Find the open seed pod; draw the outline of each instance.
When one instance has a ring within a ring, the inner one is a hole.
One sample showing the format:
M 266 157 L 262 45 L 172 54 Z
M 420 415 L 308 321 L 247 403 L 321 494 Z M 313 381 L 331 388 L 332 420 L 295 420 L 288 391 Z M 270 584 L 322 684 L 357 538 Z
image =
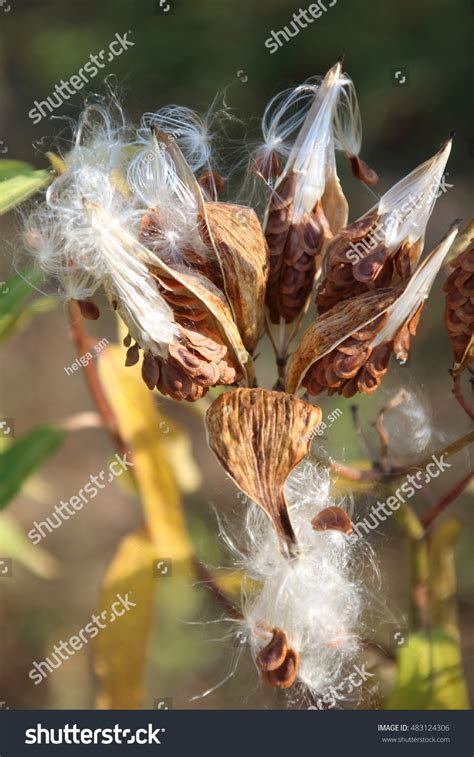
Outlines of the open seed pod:
M 141 263 L 140 277 L 135 284 L 136 289 L 145 286 L 154 290 L 156 298 L 168 311 L 174 335 L 166 344 L 152 342 L 141 326 L 141 321 L 131 322 L 129 309 L 125 308 L 123 299 L 111 283 L 105 282 L 104 289 L 112 305 L 129 328 L 130 334 L 126 341 L 128 366 L 139 360 L 139 350 L 143 348 L 144 354 L 142 372 L 145 383 L 152 390 L 156 385 L 161 392 L 176 399 L 193 401 L 201 397 L 210 386 L 233 383 L 243 378 L 247 382 L 253 382 L 253 368 L 252 361 L 243 344 L 224 295 L 213 283 L 200 274 L 176 267 L 172 268 L 150 252 L 125 229 L 114 225 L 115 244 L 129 251 L 132 258 Z M 90 211 L 96 223 L 108 223 L 107 210 L 91 205 Z M 140 291 L 137 291 L 137 307 L 140 307 Z
M 464 239 L 460 253 L 449 263 L 453 270 L 443 286 L 446 294 L 445 303 L 444 323 L 449 337 L 454 358 L 453 375 L 459 375 L 474 359 L 474 239 Z
M 208 279 L 223 293 L 226 298 L 245 347 L 249 352 L 253 351 L 263 331 L 264 295 L 268 273 L 268 249 L 259 220 L 251 208 L 231 204 L 205 201 L 199 184 L 176 143 L 158 131 L 156 135 L 157 142 L 165 147 L 166 155 L 178 177 L 177 186 L 183 187 L 195 210 L 194 223 L 196 231 L 195 238 L 179 251 L 182 262 Z M 140 242 L 157 253 L 158 257 L 173 268 L 177 267 L 176 262 L 160 255 L 161 238 L 166 243 L 167 229 L 163 227 L 160 208 L 150 208 L 143 218 L 140 231 Z M 177 231 L 171 230 L 171 237 L 177 236 Z
M 418 322 L 426 297 L 457 233 L 455 227 L 423 262 L 408 282 L 394 288 L 371 291 L 341 302 L 316 320 L 302 336 L 299 344 L 288 365 L 286 391 L 294 393 L 303 385 L 309 395 L 316 395 L 326 389 L 330 395 L 336 393 L 351 397 L 358 392 L 370 394 L 376 390 L 388 369 L 388 363 L 393 352 L 402 363 L 406 361 L 410 345 L 410 338 L 415 335 Z
M 205 210 L 200 219 L 201 236 L 208 245 L 214 248 L 220 265 L 224 290 L 244 345 L 250 353 L 254 350 L 262 334 L 264 326 L 264 299 L 268 273 L 268 249 L 261 225 L 255 212 L 250 208 L 233 204 L 209 202 L 205 204 Z
M 313 105 L 308 112 L 282 174 L 276 183 L 265 218 L 264 227 L 270 254 L 270 271 L 266 296 L 270 320 L 274 323 L 279 323 L 281 318 L 287 323 L 291 323 L 304 311 L 313 287 L 316 270 L 316 257 L 321 255 L 326 242 L 347 223 L 347 203 L 340 187 L 335 168 L 333 132 L 334 113 L 341 87 L 342 66 L 339 61 L 326 75 L 316 93 Z
M 322 419 L 320 409 L 281 392 L 269 391 L 261 389 L 239 389 L 223 394 L 215 400 L 207 412 L 206 423 L 209 444 L 224 469 L 242 491 L 263 509 L 271 520 L 278 535 L 285 554 L 294 554 L 296 550 L 296 539 L 291 523 L 284 491 L 285 482 L 293 469 L 308 453 L 312 431 L 316 429 Z
M 407 281 L 414 271 L 423 250 L 425 230 L 439 191 L 439 185 L 450 153 L 452 138 L 446 141 L 432 158 L 419 166 L 382 196 L 377 206 L 343 229 L 329 244 L 323 264 L 322 279 L 316 298 L 318 312 L 322 314 L 340 302 L 368 291 L 393 285 L 398 281 Z

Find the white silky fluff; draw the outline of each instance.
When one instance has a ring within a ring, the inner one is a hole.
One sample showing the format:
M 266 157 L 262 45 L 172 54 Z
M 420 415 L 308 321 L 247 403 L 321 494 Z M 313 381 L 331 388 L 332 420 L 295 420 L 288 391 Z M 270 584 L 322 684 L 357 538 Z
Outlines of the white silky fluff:
M 339 95 L 334 116 L 334 130 L 335 148 L 349 156 L 358 156 L 360 152 L 362 143 L 362 122 L 355 87 L 350 77 L 345 74 L 341 76 Z
M 154 128 L 166 134 L 177 142 L 193 173 L 205 168 L 211 170 L 212 149 L 214 136 L 213 131 L 214 119 L 218 117 L 219 113 L 216 109 L 217 101 L 217 96 L 204 118 L 186 106 L 171 105 L 165 106 L 155 112 L 150 112 L 143 114 L 141 122 L 141 131 L 146 132 Z
M 128 168 L 127 179 L 129 188 L 133 195 L 146 209 L 153 208 L 158 210 L 160 229 L 153 241 L 147 245 L 152 252 L 166 262 L 184 262 L 186 251 L 191 249 L 205 257 L 208 251 L 200 237 L 197 223 L 199 204 L 202 199 L 199 188 L 190 171 L 188 184 L 178 174 L 177 168 L 164 144 L 160 143 L 152 132 L 146 132 L 140 135 L 139 143 L 140 149 L 132 159 Z
M 444 171 L 451 151 L 452 141 L 450 138 L 436 154 L 416 168 L 384 194 L 378 203 L 379 227 L 383 233 L 383 241 L 390 251 L 397 249 L 402 242 L 406 240 L 411 244 L 424 237 L 425 231 L 436 201 Z
M 273 97 L 265 108 L 261 123 L 263 142 L 258 149 L 259 156 L 264 160 L 270 160 L 272 153 L 286 159 L 290 155 L 296 135 L 303 123 L 319 87 L 319 83 L 309 80 L 302 85 L 284 90 Z
M 350 538 L 337 531 L 314 532 L 310 522 L 320 510 L 337 503 L 329 496 L 330 479 L 326 469 L 304 460 L 289 477 L 285 489 L 292 524 L 297 538 L 299 555 L 291 561 L 282 555 L 273 526 L 264 512 L 253 503 L 249 506 L 244 529 L 245 547 L 237 550 L 234 542 L 226 537 L 227 543 L 243 565 L 245 577 L 242 601 L 244 618 L 238 632 L 239 642 L 244 638 L 248 641 L 254 659 L 271 638 L 270 628 L 278 627 L 286 632 L 289 644 L 300 656 L 297 679 L 303 694 L 321 695 L 340 680 L 349 664 L 359 652 L 362 628 L 361 615 L 364 604 L 364 589 L 361 582 L 360 562 L 356 565 L 354 552 L 360 555 L 359 547 Z
M 163 259 L 182 263 L 187 248 L 205 253 L 205 247 L 199 237 L 197 224 L 198 186 L 181 177 L 169 154 L 152 133 L 135 132 L 127 126 L 119 105 L 114 102 L 112 107 L 99 103 L 87 106 L 78 122 L 72 148 L 64 157 L 67 170 L 55 179 L 46 192 L 45 201 L 33 210 L 26 222 L 25 240 L 39 266 L 58 281 L 65 298 L 86 299 L 102 286 L 110 301 L 115 300 L 132 337 L 146 350 L 160 355 L 174 338 L 176 331 L 171 310 L 159 293 L 146 265 L 155 262 L 157 254 Z M 137 241 L 140 220 L 150 206 L 158 210 L 161 230 L 152 249 L 147 249 Z M 168 117 L 186 116 L 168 108 Z M 189 122 L 187 134 L 190 141 L 193 125 Z
M 404 323 L 415 313 L 417 309 L 427 298 L 436 277 L 458 233 L 458 228 L 454 227 L 421 263 L 406 286 L 402 293 L 386 311 L 388 315 L 382 327 L 377 333 L 371 343 L 373 349 L 384 342 L 391 341 Z

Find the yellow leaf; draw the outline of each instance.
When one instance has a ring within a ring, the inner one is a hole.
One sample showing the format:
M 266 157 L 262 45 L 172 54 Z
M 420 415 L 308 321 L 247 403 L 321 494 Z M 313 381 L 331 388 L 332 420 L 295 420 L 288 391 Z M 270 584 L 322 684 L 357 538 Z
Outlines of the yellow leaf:
M 459 641 L 460 633 L 457 619 L 456 596 L 456 576 L 454 560 L 454 551 L 456 540 L 462 529 L 461 523 L 457 519 L 451 518 L 440 522 L 432 530 L 429 543 L 430 577 L 430 604 L 431 616 L 433 624 L 442 629 Z
M 162 432 L 164 449 L 170 466 L 172 470 L 180 491 L 187 494 L 192 493 L 199 489 L 202 483 L 201 474 L 192 455 L 191 442 L 189 437 L 178 424 L 163 416 L 164 420 L 160 421 L 160 427 Z
M 96 706 L 100 709 L 137 709 L 142 707 L 145 663 L 153 611 L 153 598 L 157 583 L 153 576 L 154 547 L 146 534 L 134 533 L 124 538 L 107 570 L 103 584 L 97 614 L 106 625 L 93 641 L 94 670 L 99 681 L 99 691 Z M 114 603 L 123 614 L 110 621 Z M 133 603 L 126 611 L 118 596 Z
M 59 564 L 53 556 L 43 548 L 38 545 L 33 546 L 31 542 L 26 536 L 22 528 L 12 516 L 6 513 L 0 513 L 0 554 L 12 558 L 39 577 L 46 579 L 53 579 L 59 574 Z
M 99 374 L 104 391 L 117 419 L 121 436 L 130 449 L 134 466 L 133 471 L 143 506 L 146 523 L 157 556 L 177 560 L 187 559 L 192 553 L 190 539 L 187 532 L 178 489 L 167 459 L 160 425 L 163 421 L 155 404 L 153 394 L 144 386 L 138 366 L 124 367 L 125 353 L 121 347 L 112 345 L 102 351 L 99 358 Z

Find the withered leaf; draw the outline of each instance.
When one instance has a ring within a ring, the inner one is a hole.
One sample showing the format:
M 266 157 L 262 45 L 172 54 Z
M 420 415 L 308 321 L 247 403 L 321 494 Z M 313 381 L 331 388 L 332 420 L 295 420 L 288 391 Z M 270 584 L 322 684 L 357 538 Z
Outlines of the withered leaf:
M 289 550 L 296 543 L 284 493 L 284 485 L 291 471 L 307 455 L 312 432 L 320 424 L 322 410 L 284 393 L 259 389 L 238 389 L 224 394 L 215 400 L 207 412 L 206 421 L 209 445 L 228 474 L 245 494 L 262 508 L 271 519 L 278 535 Z

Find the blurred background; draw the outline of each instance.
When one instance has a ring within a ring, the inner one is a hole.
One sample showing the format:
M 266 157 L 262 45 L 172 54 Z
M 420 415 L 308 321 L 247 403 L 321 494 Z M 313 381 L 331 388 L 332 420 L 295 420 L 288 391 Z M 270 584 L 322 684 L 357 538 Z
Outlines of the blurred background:
M 456 217 L 468 221 L 472 208 L 472 68 L 469 53 L 472 36 L 473 5 L 470 0 L 392 0 L 379 4 L 365 0 L 339 0 L 299 34 L 271 55 L 264 41 L 290 23 L 299 6 L 287 0 L 199 0 L 169 0 L 170 10 L 151 0 L 56 1 L 10 0 L 0 6 L 0 157 L 24 160 L 41 169 L 48 165 L 44 155 L 59 136 L 67 138 L 67 122 L 46 118 L 35 126 L 27 112 L 54 91 L 54 85 L 76 74 L 91 55 L 108 46 L 116 34 L 127 34 L 133 46 L 105 66 L 85 89 L 56 110 L 56 115 L 77 118 L 85 91 L 104 93 L 104 78 L 111 75 L 129 116 L 137 122 L 141 114 L 174 102 L 204 113 L 218 92 L 225 91 L 226 103 L 256 137 L 259 117 L 272 95 L 313 75 L 323 74 L 341 54 L 357 88 L 364 129 L 362 157 L 379 173 L 378 195 L 432 154 L 453 129 L 457 133 L 445 177 L 449 188 L 439 199 L 427 230 L 426 251 L 435 245 Z M 68 638 L 86 624 L 96 608 L 103 576 L 122 538 L 142 525 L 141 505 L 129 487 L 113 483 L 68 522 L 41 542 L 51 561 L 39 568 L 25 545 L 25 559 L 15 560 L 11 578 L 0 578 L 0 620 L 2 628 L 0 698 L 10 708 L 93 708 L 97 689 L 89 648 L 82 649 L 37 687 L 27 676 L 33 661 L 43 659 L 61 638 Z M 156 599 L 147 652 L 144 707 L 152 707 L 163 701 L 175 708 L 286 707 L 282 694 L 263 690 L 246 652 L 233 678 L 207 697 L 189 701 L 219 683 L 232 670 L 235 646 L 228 635 L 229 624 L 208 624 L 224 614 L 210 591 L 187 571 L 176 569 L 168 579 L 156 579 Z M 403 386 L 411 399 L 389 427 L 396 461 L 412 462 L 467 433 L 470 422 L 451 394 L 451 354 L 442 323 L 442 272 L 425 309 L 408 365 L 392 367 L 380 390 L 372 397 L 348 401 L 338 397 L 322 397 L 323 419 L 341 410 L 315 444 L 340 461 L 353 462 L 368 457 L 353 426 L 351 405 L 358 405 L 360 423 L 375 453 L 378 445 L 372 424 L 381 408 Z M 16 438 L 40 424 L 59 421 L 93 409 L 80 368 L 70 376 L 64 371 L 76 358 L 65 309 L 60 306 L 26 321 L 1 345 L 0 416 L 14 419 Z M 161 414 L 190 433 L 192 454 L 164 443 L 164 454 L 186 471 L 182 504 L 197 558 L 214 567 L 232 564 L 218 536 L 215 509 L 231 528 L 239 523 L 244 506 L 206 448 L 201 408 L 179 406 L 157 398 Z M 403 537 L 393 518 L 369 538 L 381 569 L 380 607 L 367 618 L 367 636 L 378 644 L 364 650 L 377 670 L 378 690 L 367 690 L 358 706 L 380 706 L 395 676 L 393 631 L 409 624 L 409 562 Z M 8 513 L 26 534 L 34 521 L 44 519 L 61 499 L 70 499 L 94 473 L 106 467 L 115 452 L 105 430 L 88 428 L 69 434 L 61 446 L 9 506 Z M 474 688 L 473 640 L 472 492 L 466 491 L 448 511 L 463 524 L 454 551 L 463 670 L 472 696 Z M 419 513 L 435 502 L 467 474 L 471 462 L 465 449 L 453 458 L 450 470 L 423 490 L 412 503 Z M 19 217 L 14 212 L 1 218 L 0 280 L 7 280 L 17 264 Z M 353 220 L 377 201 L 373 191 L 357 182 L 342 164 L 340 173 Z M 274 361 L 266 340 L 256 363 L 261 386 L 271 387 L 275 380 Z M 94 343 L 117 338 L 113 315 L 106 312 L 89 329 Z M 382 493 L 354 490 L 356 512 L 363 514 Z M 133 651 L 125 641 L 121 653 L 125 657 Z

